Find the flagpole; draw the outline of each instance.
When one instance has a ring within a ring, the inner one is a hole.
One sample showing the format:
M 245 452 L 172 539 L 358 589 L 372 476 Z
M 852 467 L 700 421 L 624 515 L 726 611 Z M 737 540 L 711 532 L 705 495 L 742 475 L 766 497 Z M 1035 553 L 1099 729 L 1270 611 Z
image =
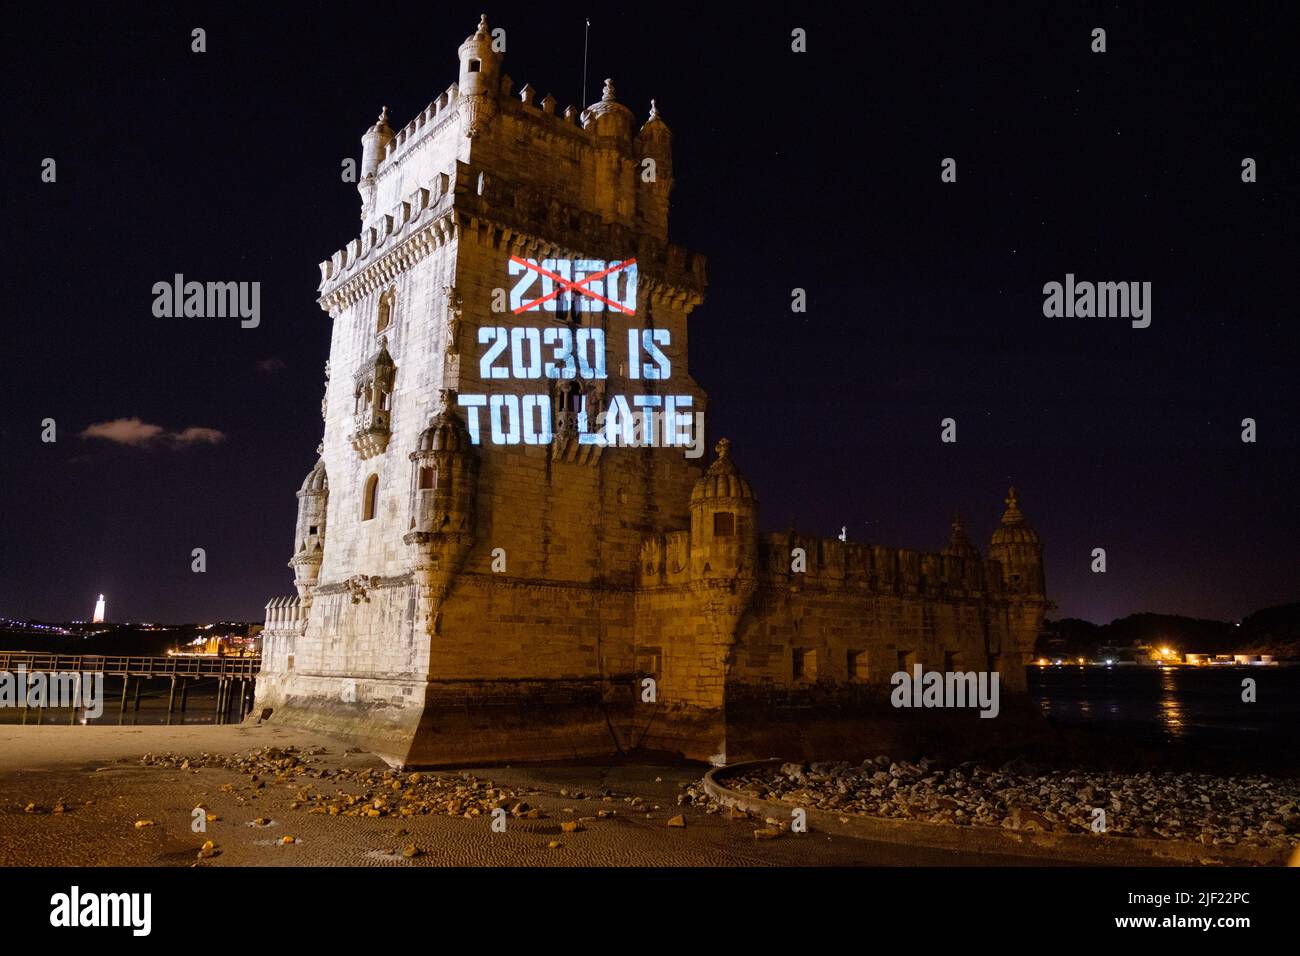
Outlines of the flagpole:
M 587 102 L 586 94 L 587 74 L 588 48 L 588 43 L 590 27 L 590 22 L 589 18 L 585 18 L 586 27 L 584 33 L 584 56 L 583 69 L 582 96 L 579 106 L 579 112 L 586 108 Z

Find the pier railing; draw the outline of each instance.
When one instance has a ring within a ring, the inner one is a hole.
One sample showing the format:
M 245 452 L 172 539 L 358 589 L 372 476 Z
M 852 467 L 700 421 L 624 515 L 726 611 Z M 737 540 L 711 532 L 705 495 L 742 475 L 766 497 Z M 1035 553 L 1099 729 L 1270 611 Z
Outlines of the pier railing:
M 44 653 L 20 651 L 0 651 L 0 671 L 15 671 L 22 667 L 25 671 L 99 673 L 114 676 L 150 678 L 182 677 L 234 679 L 256 677 L 261 661 L 261 657 L 218 657 L 175 655 L 163 656 L 95 655 Z

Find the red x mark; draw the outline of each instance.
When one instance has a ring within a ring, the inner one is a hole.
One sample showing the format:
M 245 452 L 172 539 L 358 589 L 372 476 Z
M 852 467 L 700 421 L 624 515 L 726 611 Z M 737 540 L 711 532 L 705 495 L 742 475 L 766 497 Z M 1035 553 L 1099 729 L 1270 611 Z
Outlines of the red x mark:
M 588 283 L 625 268 L 636 263 L 635 258 L 627 260 L 605 270 L 588 276 L 576 284 L 557 274 L 527 260 L 511 255 L 511 260 L 550 278 L 559 283 L 560 287 L 548 294 L 525 304 L 514 310 L 514 314 L 519 314 L 558 296 L 564 288 L 601 301 L 620 312 L 633 316 L 636 311 L 627 309 L 602 295 L 583 287 Z

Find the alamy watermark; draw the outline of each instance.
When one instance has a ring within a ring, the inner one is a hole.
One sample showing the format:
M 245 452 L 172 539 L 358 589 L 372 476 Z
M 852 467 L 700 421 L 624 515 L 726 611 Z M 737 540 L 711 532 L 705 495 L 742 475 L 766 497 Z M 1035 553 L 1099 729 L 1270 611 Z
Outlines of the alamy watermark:
M 240 317 L 242 328 L 256 328 L 260 323 L 260 282 L 211 282 L 185 281 L 183 274 L 177 273 L 172 282 L 161 281 L 154 284 L 152 290 L 154 295 L 153 312 L 155 317 L 182 317 L 215 318 Z
M 1137 282 L 1106 282 L 1076 281 L 1073 273 L 1067 273 L 1064 284 L 1052 280 L 1043 286 L 1044 301 L 1043 310 L 1044 317 L 1099 318 L 1116 317 L 1130 319 L 1133 328 L 1148 328 L 1152 319 L 1152 285 L 1151 281 Z
M 104 705 L 104 675 L 101 671 L 92 673 L 28 671 L 21 667 L 14 672 L 0 670 L 0 707 L 54 708 L 85 708 L 85 715 L 89 720 L 102 716 Z
M 906 671 L 899 671 L 893 674 L 890 682 L 894 689 L 891 693 L 891 703 L 896 708 L 979 708 L 981 718 L 996 718 L 1000 710 L 999 695 L 999 672 L 924 671 L 921 664 L 916 663 L 911 674 Z

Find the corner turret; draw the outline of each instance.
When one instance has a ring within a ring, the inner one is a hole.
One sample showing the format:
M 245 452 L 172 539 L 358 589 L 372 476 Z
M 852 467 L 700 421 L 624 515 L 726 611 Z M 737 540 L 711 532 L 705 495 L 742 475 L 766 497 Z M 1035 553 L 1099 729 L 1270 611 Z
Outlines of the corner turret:
M 289 563 L 294 572 L 296 590 L 304 602 L 309 602 L 312 589 L 316 586 L 323 558 L 328 500 L 328 482 L 324 460 L 320 459 L 306 477 L 297 495 L 299 501 L 294 553 Z
M 497 111 L 500 88 L 500 69 L 501 55 L 493 47 L 493 41 L 489 31 L 486 15 L 482 15 L 476 32 L 468 37 L 458 50 L 460 65 L 458 86 L 463 112 L 462 128 L 466 136 L 472 139 L 485 128 Z
M 393 141 L 394 135 L 387 122 L 388 115 L 386 106 L 384 106 L 375 124 L 371 126 L 363 136 L 361 141 L 363 148 L 359 180 L 357 187 L 362 199 L 361 220 L 363 225 L 367 222 L 373 209 L 376 189 L 375 178 L 379 164 L 389 143 Z
M 723 437 L 715 447 L 717 458 L 696 482 L 691 495 L 691 563 L 693 579 L 704 580 L 750 578 L 754 576 L 757 551 L 757 498 L 750 484 L 739 472 L 730 456 L 730 442 Z
M 1013 593 L 1034 596 L 1044 596 L 1045 590 L 1041 541 L 1038 535 L 1028 524 L 1019 508 L 1017 490 L 1012 486 L 1005 501 L 1007 506 L 999 526 L 991 536 L 989 558 L 1000 562 L 1004 589 Z
M 430 635 L 439 631 L 439 610 L 474 541 L 475 506 L 478 477 L 478 456 L 466 427 L 453 409 L 452 391 L 443 388 L 438 409 L 428 427 L 420 434 L 416 449 L 411 454 L 410 527 L 402 541 L 416 551 L 415 574 L 420 587 L 419 620 Z

